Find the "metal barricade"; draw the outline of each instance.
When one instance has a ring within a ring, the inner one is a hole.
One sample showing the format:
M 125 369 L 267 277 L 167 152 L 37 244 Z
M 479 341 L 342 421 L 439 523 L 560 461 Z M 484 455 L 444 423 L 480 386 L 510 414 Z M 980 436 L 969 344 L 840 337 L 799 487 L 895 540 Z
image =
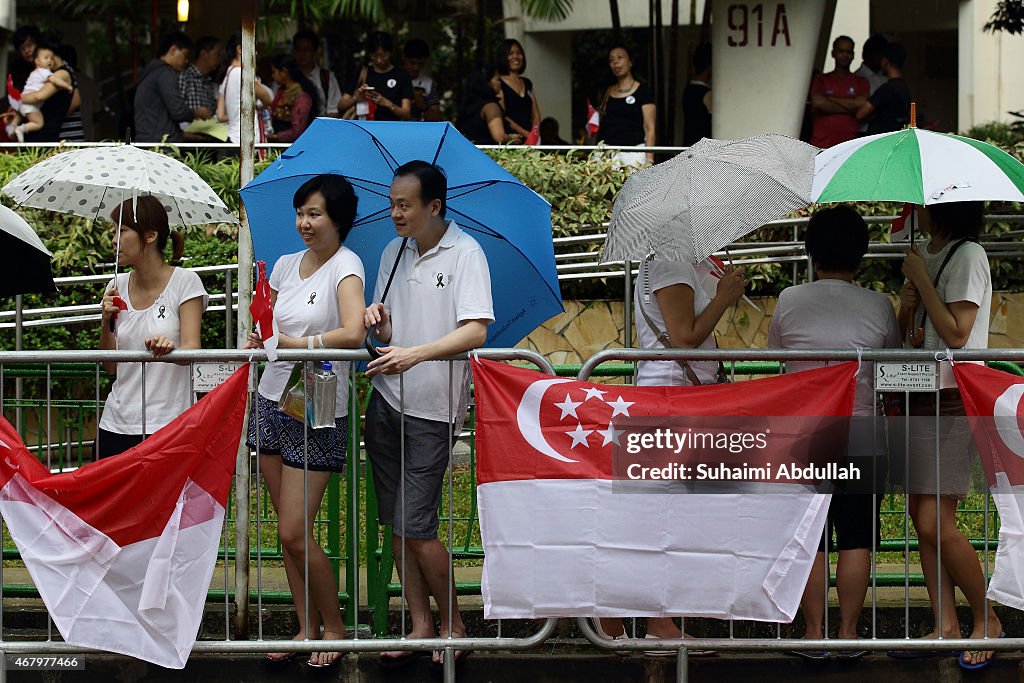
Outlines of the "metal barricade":
M 637 638 L 635 622 L 632 631 L 627 627 L 625 639 L 613 639 L 596 628 L 590 619 L 578 618 L 579 631 L 591 642 L 605 649 L 619 651 L 664 650 L 677 652 L 677 681 L 688 681 L 688 651 L 697 650 L 766 652 L 799 650 L 878 651 L 1020 650 L 1024 645 L 1024 638 L 989 638 L 983 641 L 961 638 L 912 639 L 909 631 L 910 615 L 910 553 L 918 548 L 910 540 L 909 514 L 905 507 L 902 550 L 905 560 L 901 584 L 905 591 L 904 637 L 879 637 L 877 623 L 878 562 L 876 549 L 871 548 L 871 635 L 864 639 L 828 639 L 828 599 L 825 603 L 825 639 L 815 640 L 784 638 L 779 624 L 774 638 L 740 638 L 735 635 L 734 622 L 729 621 L 729 638 L 696 638 L 653 640 Z M 1024 349 L 959 350 L 954 352 L 929 350 L 842 350 L 662 349 L 650 350 L 610 349 L 595 354 L 581 366 L 577 379 L 587 381 L 606 362 L 657 360 L 717 361 L 728 362 L 770 361 L 783 365 L 789 361 L 934 363 L 951 357 L 958 361 L 988 361 L 1006 365 L 1024 360 Z M 984 574 L 986 583 L 990 575 L 989 554 L 997 545 L 990 540 L 989 497 L 986 491 L 984 503 L 984 536 L 977 545 L 984 553 Z M 941 518 L 937 518 L 937 562 L 942 563 Z M 835 583 L 827 571 L 826 591 Z M 910 404 L 910 391 L 904 397 L 905 406 Z M 939 606 L 937 623 L 942 622 L 942 610 Z M 684 631 L 686 617 L 681 614 Z M 935 418 L 939 418 L 937 400 Z M 984 626 L 988 632 L 986 612 Z M 940 446 L 936 440 L 936 456 Z M 1012 366 L 1015 375 L 1020 369 Z M 936 486 L 936 501 L 940 495 Z
M 262 619 L 257 619 L 252 638 L 231 631 L 232 611 L 247 612 L 250 601 L 260 616 L 266 604 L 291 599 L 289 591 L 270 591 L 264 581 L 271 564 L 285 560 L 280 543 L 265 527 L 276 519 L 268 511 L 266 494 L 260 483 L 260 460 L 244 448 L 231 501 L 235 513 L 226 515 L 215 585 L 222 580 L 222 587 L 209 590 L 207 604 L 222 602 L 224 631 L 220 636 L 209 633 L 195 645 L 194 653 L 250 653 L 330 651 L 347 652 L 381 652 L 387 650 L 442 651 L 445 680 L 454 680 L 455 650 L 521 650 L 538 646 L 554 633 L 555 619 L 549 619 L 529 637 L 504 637 L 499 620 L 496 638 L 468 637 L 409 639 L 403 625 L 400 639 L 368 639 L 360 628 L 360 607 L 378 608 L 374 621 L 383 625 L 379 635 L 386 634 L 391 559 L 375 556 L 370 540 L 380 538 L 373 510 L 362 506 L 363 497 L 372 498 L 372 486 L 364 491 L 363 468 L 370 469 L 362 454 L 360 393 L 368 388 L 351 373 L 348 466 L 343 483 L 327 487 L 326 502 L 317 507 L 308 496 L 309 470 L 304 471 L 304 506 L 321 510 L 315 521 L 314 542 L 325 546 L 337 581 L 343 564 L 346 576 L 339 596 L 349 637 L 326 640 L 276 640 L 265 638 Z M 158 360 L 146 352 L 100 351 L 0 352 L 0 409 L 25 407 L 11 398 L 14 392 L 4 387 L 18 380 L 27 381 L 26 394 L 40 392 L 36 454 L 54 472 L 92 461 L 88 431 L 98 419 L 101 403 L 101 366 L 105 363 L 150 363 L 257 364 L 267 359 L 264 352 L 223 350 L 176 351 Z M 72 461 L 63 457 L 73 439 L 56 440 L 53 434 L 65 431 L 57 409 L 67 407 L 53 397 L 70 388 L 58 382 L 74 383 L 77 393 L 92 395 L 79 401 L 82 414 Z M 54 640 L 54 629 L 49 621 L 46 641 L 0 640 L 0 654 L 88 652 Z M 521 360 L 550 373 L 554 370 L 544 357 L 526 350 L 498 349 L 477 351 L 480 357 L 496 360 Z M 453 574 L 456 517 L 452 493 L 454 466 L 449 455 L 448 465 L 447 526 L 450 578 Z M 369 605 L 360 601 L 360 567 L 365 563 L 368 570 L 375 561 L 378 569 L 367 573 L 382 585 L 384 600 Z M 279 359 L 289 361 L 323 360 L 324 351 L 280 350 Z M 330 358 L 353 365 L 368 358 L 365 351 L 331 350 Z M 465 516 L 467 538 L 475 521 L 475 492 L 469 514 Z M 236 532 L 247 539 L 253 550 L 230 540 Z M 37 595 L 29 584 L 17 588 L 18 595 Z M 309 555 L 307 547 L 300 570 L 308 577 Z M 247 590 L 250 567 L 255 567 L 254 591 Z M 360 527 L 365 513 L 368 534 L 361 538 Z M 17 552 L 7 548 L 5 557 L 16 560 Z M 361 557 L 360 542 L 367 543 L 367 557 Z M 250 467 L 255 474 L 254 485 L 248 485 Z M 6 585 L 0 592 L 0 599 L 11 594 Z M 455 594 L 448 593 L 449 606 L 456 601 Z M 86 391 L 90 380 L 95 382 L 95 389 Z M 311 607 L 307 593 L 306 615 Z M 0 567 L 0 585 L 5 580 Z M 0 629 L 4 621 L 0 608 Z M 234 582 L 230 568 L 235 565 Z

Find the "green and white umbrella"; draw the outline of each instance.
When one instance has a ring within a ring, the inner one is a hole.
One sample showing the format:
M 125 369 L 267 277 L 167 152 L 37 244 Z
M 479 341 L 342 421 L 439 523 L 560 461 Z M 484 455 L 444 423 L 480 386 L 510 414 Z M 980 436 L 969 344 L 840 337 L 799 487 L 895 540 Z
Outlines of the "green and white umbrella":
M 812 201 L 820 203 L 848 201 L 893 201 L 921 205 L 965 201 L 1024 201 L 1024 165 L 997 147 L 973 139 L 914 128 L 859 138 L 822 150 L 816 157 L 811 195 Z

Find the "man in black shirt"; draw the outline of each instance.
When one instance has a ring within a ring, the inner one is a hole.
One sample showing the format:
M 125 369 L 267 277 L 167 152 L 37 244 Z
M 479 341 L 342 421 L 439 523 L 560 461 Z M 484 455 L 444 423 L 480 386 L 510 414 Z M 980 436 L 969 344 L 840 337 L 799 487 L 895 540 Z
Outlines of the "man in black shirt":
M 889 43 L 882 58 L 882 69 L 888 80 L 876 90 L 858 110 L 856 114 L 857 121 L 868 121 L 867 134 L 871 135 L 900 130 L 909 123 L 909 114 L 911 99 L 909 87 L 903 77 L 902 70 L 906 57 L 906 49 L 900 43 Z

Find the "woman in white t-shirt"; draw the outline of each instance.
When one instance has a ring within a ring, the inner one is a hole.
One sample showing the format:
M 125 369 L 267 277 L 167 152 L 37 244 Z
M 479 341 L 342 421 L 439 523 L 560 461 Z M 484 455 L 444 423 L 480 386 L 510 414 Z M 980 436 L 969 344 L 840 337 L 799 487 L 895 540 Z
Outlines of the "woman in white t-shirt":
M 634 309 L 637 337 L 640 347 L 645 349 L 674 348 L 715 348 L 714 329 L 724 313 L 742 297 L 746 283 L 741 270 L 728 268 L 717 284 L 715 296 L 709 296 L 703 286 L 703 278 L 691 262 L 659 261 L 649 258 L 642 263 L 634 291 Z M 683 365 L 674 361 L 641 361 L 638 366 L 636 384 L 642 386 L 709 384 L 717 381 L 717 362 L 689 362 Z M 646 638 L 677 639 L 684 635 L 671 618 L 647 618 Z M 605 634 L 621 638 L 625 633 L 621 618 L 602 618 L 599 623 Z M 649 651 L 650 655 L 672 655 L 672 651 Z M 707 654 L 707 652 L 690 650 L 690 654 Z
M 228 125 L 228 135 L 229 141 L 236 144 L 240 143 L 241 76 L 241 34 L 236 33 L 230 38 L 225 50 L 230 62 L 222 82 L 219 87 L 216 108 L 217 120 Z M 262 84 L 257 77 L 255 89 L 257 107 L 265 107 L 271 104 L 273 96 L 269 88 Z M 257 141 L 261 141 L 259 119 L 257 115 L 255 123 L 256 137 Z
M 348 436 L 349 362 L 333 361 L 333 370 L 338 376 L 334 427 L 314 429 L 278 410 L 278 401 L 285 389 L 294 363 L 272 360 L 263 373 L 248 432 L 248 445 L 258 450 L 261 467 L 277 516 L 285 567 L 300 629 L 294 639 L 343 639 L 345 634 L 338 601 L 338 587 L 328 558 L 313 534 L 313 524 L 331 475 L 344 469 Z M 364 271 L 360 259 L 343 244 L 355 220 L 357 199 L 350 183 L 342 176 L 325 174 L 308 180 L 295 192 L 296 228 L 308 249 L 280 257 L 269 276 L 279 348 L 324 349 L 324 360 L 330 360 L 330 349 L 361 347 L 364 337 Z M 314 667 L 329 666 L 339 660 L 339 652 L 313 652 L 308 663 Z M 273 662 L 287 661 L 296 653 L 271 653 L 266 657 Z M 308 615 L 306 610 L 305 553 L 308 547 Z M 247 348 L 261 347 L 259 335 L 251 334 Z
M 985 599 L 986 583 L 976 552 L 956 524 L 956 503 L 967 496 L 972 459 L 971 436 L 960 394 L 948 363 L 940 363 L 939 433 L 935 435 L 936 394 L 913 394 L 909 411 L 912 417 L 909 459 L 908 508 L 919 538 L 922 568 L 936 621 L 935 631 L 927 637 L 960 637 L 960 626 L 955 607 L 955 589 L 958 585 L 971 606 L 974 627 L 970 637 L 976 639 L 987 637 L 1000 637 L 1003 625 Z M 992 289 L 990 268 L 985 250 L 976 241 L 984 220 L 983 202 L 957 202 L 918 207 L 919 222 L 930 241 L 910 250 L 902 267 L 907 280 L 900 293 L 899 323 L 902 334 L 914 345 L 930 349 L 987 348 Z M 961 652 L 960 665 L 973 669 L 990 661 L 993 651 L 973 650 Z M 939 480 L 935 479 L 936 439 L 939 444 Z M 941 530 L 941 566 L 937 557 Z
M 133 268 L 130 272 L 121 273 L 108 284 L 102 300 L 100 349 L 149 350 L 157 358 L 175 349 L 200 349 L 200 322 L 209 299 L 199 277 L 193 272 L 169 265 L 163 253 L 169 239 L 173 242 L 173 259 L 181 258 L 184 237 L 179 233 L 170 231 L 167 212 L 158 198 L 149 195 L 127 200 L 113 211 L 112 220 L 121 227 L 115 238 L 118 266 Z M 117 377 L 106 400 L 99 426 L 95 453 L 100 458 L 116 455 L 140 443 L 143 439 L 173 420 L 192 404 L 190 367 L 167 363 L 104 363 L 106 370 Z

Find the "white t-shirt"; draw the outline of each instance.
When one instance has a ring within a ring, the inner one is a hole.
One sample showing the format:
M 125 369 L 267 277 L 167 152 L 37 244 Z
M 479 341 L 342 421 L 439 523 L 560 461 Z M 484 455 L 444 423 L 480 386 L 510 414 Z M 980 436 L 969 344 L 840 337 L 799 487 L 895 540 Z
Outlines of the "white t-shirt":
M 883 71 L 874 72 L 867 64 L 863 63 L 853 74 L 864 78 L 869 82 L 869 94 L 873 94 L 878 88 L 888 80 Z
M 51 70 L 37 67 L 31 71 L 21 91 L 23 95 L 27 93 L 34 93 L 42 89 L 46 84 L 49 77 L 53 73 Z M 39 111 L 39 105 L 30 105 L 26 103 L 20 103 L 18 109 L 19 113 L 26 115 L 30 113 Z
M 420 257 L 415 239 L 409 240 L 399 262 L 385 305 L 392 322 L 392 336 L 389 346 L 410 347 L 439 339 L 456 329 L 459 323 L 470 320 L 494 321 L 489 272 L 486 258 L 478 242 L 450 220 L 447 230 L 437 245 Z M 415 366 L 401 375 L 377 375 L 373 377 L 374 387 L 395 410 L 401 410 L 400 377 L 403 378 L 405 411 L 410 416 L 444 422 L 461 422 L 468 398 L 468 364 L 464 361 L 452 362 L 451 388 L 454 394 L 451 412 L 448 399 L 449 373 L 447 362 L 427 361 Z M 397 237 L 383 250 L 373 301 L 379 303 L 403 239 Z
M 664 318 L 655 295 L 658 290 L 681 283 L 694 291 L 694 315 L 698 317 L 712 300 L 703 287 L 702 279 L 691 262 L 655 261 L 642 264 L 634 290 L 634 312 L 638 343 L 643 349 L 658 349 L 665 348 L 641 313 L 641 305 L 660 331 L 666 331 Z M 676 361 L 642 361 L 638 364 L 637 385 L 689 385 L 690 381 L 685 372 Z M 691 362 L 687 363 L 704 385 L 717 382 L 717 362 Z M 700 344 L 699 348 L 714 349 L 716 344 L 712 333 Z M 643 298 L 649 293 L 649 302 Z
M 333 72 L 325 69 L 328 75 L 328 88 L 325 94 L 321 74 L 321 67 L 315 67 L 312 71 L 305 74 L 306 76 L 313 84 L 318 93 L 319 103 L 315 116 L 323 116 L 337 113 L 337 109 L 341 94 L 339 84 Z
M 118 365 L 117 375 L 106 401 L 99 425 L 103 429 L 114 433 L 134 435 L 151 434 L 172 421 L 192 404 L 191 367 L 160 362 L 156 363 L 122 363 Z M 144 350 L 145 340 L 161 334 L 180 346 L 181 338 L 179 311 L 181 304 L 197 297 L 202 297 L 202 307 L 205 312 L 209 297 L 198 275 L 192 271 L 175 268 L 164 290 L 147 309 L 137 310 L 131 300 L 130 273 L 121 273 L 107 285 L 106 291 L 110 291 L 116 282 L 118 291 L 129 308 L 120 312 L 117 321 L 117 342 L 119 350 Z M 145 415 L 143 415 L 142 385 L 143 365 L 145 365 Z
M 893 306 L 884 294 L 864 289 L 854 283 L 833 279 L 822 279 L 814 282 L 786 288 L 780 295 L 769 329 L 768 348 L 792 349 L 900 348 L 899 330 Z M 873 415 L 875 403 L 873 381 L 874 377 L 873 364 L 867 364 L 858 375 L 854 415 L 865 416 Z M 828 362 L 816 361 L 791 361 L 786 364 L 788 373 L 825 366 Z
M 979 309 L 973 326 L 963 349 L 988 349 L 988 333 L 992 294 L 991 272 L 987 255 L 983 247 L 977 243 L 968 241 L 959 248 L 948 262 L 936 286 L 940 299 L 947 304 L 962 301 L 968 301 L 978 305 Z M 929 253 L 930 241 L 918 249 L 925 260 L 929 279 L 933 281 L 949 249 L 960 240 L 954 239 L 936 253 Z M 937 334 L 930 315 L 925 322 L 925 337 L 923 348 L 932 349 L 945 349 L 949 345 Z M 957 387 L 950 363 L 940 363 L 940 388 L 953 388 Z M 921 326 L 924 310 L 923 304 L 915 313 L 914 328 Z
M 241 76 L 241 67 L 229 67 L 228 72 L 220 86 L 219 93 L 224 98 L 225 110 L 227 115 L 228 137 L 231 142 L 238 144 L 240 140 Z
M 274 315 L 279 332 L 292 337 L 305 337 L 324 333 L 346 325 L 363 325 L 362 319 L 342 322 L 339 310 L 338 287 L 343 279 L 352 275 L 358 277 L 361 283 L 365 281 L 363 265 L 358 256 L 345 246 L 341 246 L 330 259 L 308 278 L 302 279 L 299 274 L 299 266 L 305 251 L 281 256 L 273 267 L 269 281 L 272 290 L 277 292 Z M 270 401 L 279 401 L 295 363 L 286 361 L 268 362 L 259 385 L 259 393 Z M 332 366 L 338 378 L 335 416 L 340 417 L 348 416 L 349 378 L 350 362 L 332 360 Z

